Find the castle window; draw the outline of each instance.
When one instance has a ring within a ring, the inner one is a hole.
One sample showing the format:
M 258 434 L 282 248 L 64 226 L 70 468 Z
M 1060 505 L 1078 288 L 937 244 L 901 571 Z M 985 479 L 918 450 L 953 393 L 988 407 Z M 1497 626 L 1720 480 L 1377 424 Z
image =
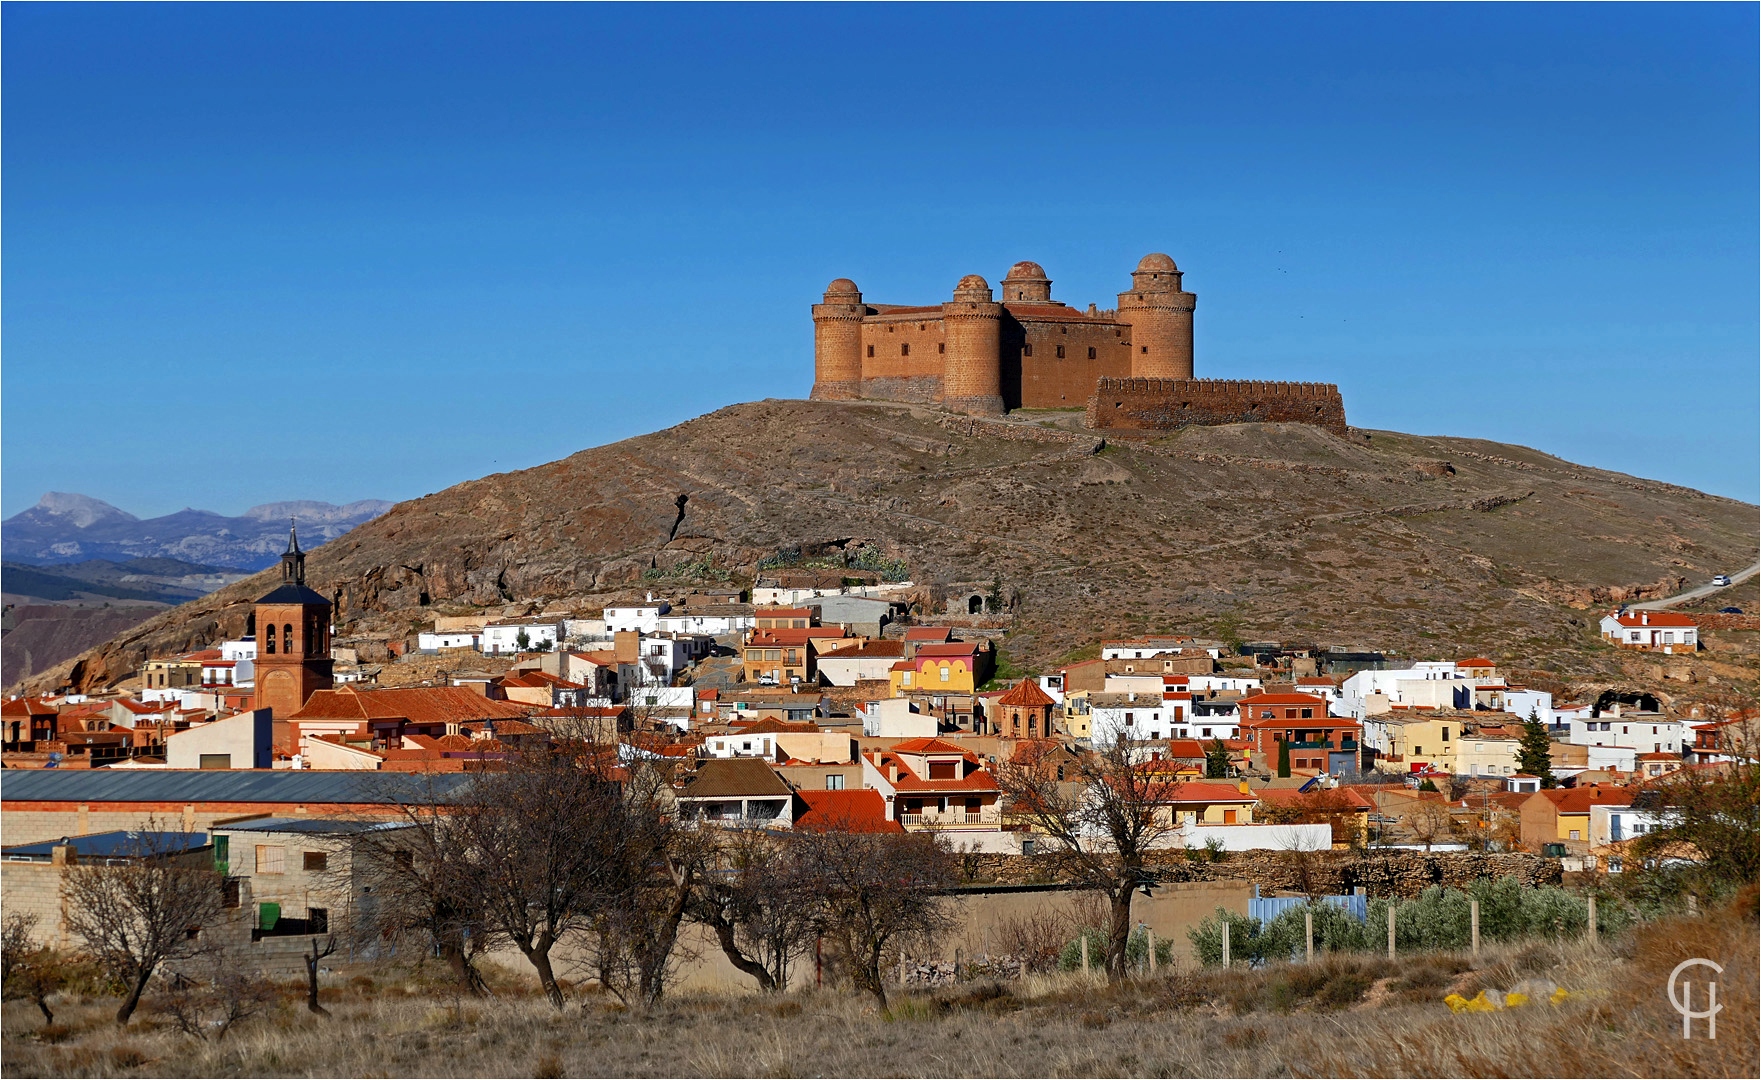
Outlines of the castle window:
M 1068 334 L 1068 326 L 1061 326 L 1059 331 L 1063 334 Z
M 1141 353 L 1146 354 L 1150 351 L 1147 346 L 1140 346 Z
M 867 356 L 872 359 L 875 355 L 875 346 L 871 344 L 867 346 Z
M 1093 347 L 1089 347 L 1087 351 L 1087 358 L 1091 360 L 1096 359 L 1096 349 Z
M 1031 343 L 1023 344 L 1022 356 L 1031 357 L 1033 354 L 1033 347 Z
M 900 356 L 909 356 L 910 352 L 910 348 L 909 343 L 902 343 L 900 349 Z
M 937 343 L 937 351 L 939 355 L 945 353 L 945 343 Z
M 1061 344 L 1056 347 L 1056 354 L 1057 358 L 1065 358 L 1065 347 Z

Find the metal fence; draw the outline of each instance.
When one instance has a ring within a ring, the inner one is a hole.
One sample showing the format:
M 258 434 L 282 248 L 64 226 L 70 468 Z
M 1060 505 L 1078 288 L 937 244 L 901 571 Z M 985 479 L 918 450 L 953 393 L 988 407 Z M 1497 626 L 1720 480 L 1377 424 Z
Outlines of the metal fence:
M 1293 908 L 1299 908 L 1308 903 L 1308 899 L 1301 897 L 1261 897 L 1256 884 L 1253 896 L 1249 900 L 1249 916 L 1267 924 L 1284 912 Z M 1364 894 L 1325 895 L 1316 899 L 1318 903 L 1341 908 L 1358 921 L 1366 920 L 1368 899 Z

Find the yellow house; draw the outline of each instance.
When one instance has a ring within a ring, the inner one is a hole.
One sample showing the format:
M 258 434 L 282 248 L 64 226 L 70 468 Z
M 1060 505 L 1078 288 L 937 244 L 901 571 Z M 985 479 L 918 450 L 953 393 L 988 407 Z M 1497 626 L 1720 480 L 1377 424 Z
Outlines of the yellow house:
M 1470 730 L 1462 732 L 1456 745 L 1456 764 L 1459 775 L 1508 777 L 1520 771 L 1518 766 L 1520 743 L 1518 739 L 1504 734 L 1501 729 L 1498 734 Z
M 1386 714 L 1366 718 L 1364 725 L 1365 743 L 1380 751 L 1376 764 L 1379 770 L 1401 773 L 1432 770 L 1455 774 L 1465 716 L 1445 714 L 1407 713 L 1397 710 Z
M 1087 689 L 1066 693 L 1062 713 L 1063 728 L 1072 738 L 1085 739 L 1090 738 L 1092 712 L 1089 699 L 1090 693 Z
M 983 679 L 980 675 L 977 645 L 969 643 L 952 642 L 920 645 L 912 658 L 895 663 L 890 672 L 892 694 L 896 696 L 912 693 L 974 693 Z

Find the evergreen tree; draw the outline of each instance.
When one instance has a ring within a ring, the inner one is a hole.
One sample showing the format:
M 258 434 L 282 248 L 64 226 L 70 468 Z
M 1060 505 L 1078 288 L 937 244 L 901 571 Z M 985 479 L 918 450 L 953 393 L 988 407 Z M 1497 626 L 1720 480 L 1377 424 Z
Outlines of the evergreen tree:
M 1518 771 L 1541 778 L 1543 788 L 1553 788 L 1556 783 L 1551 771 L 1551 740 L 1546 728 L 1540 721 L 1535 709 L 1531 707 L 1531 713 L 1523 725 L 1519 743 Z
M 1289 747 L 1288 741 L 1279 738 L 1278 742 L 1277 775 L 1282 778 L 1287 778 L 1291 776 L 1291 769 Z
M 1214 739 L 1206 751 L 1206 778 L 1211 779 L 1224 779 L 1228 777 L 1230 765 L 1228 750 L 1220 739 Z

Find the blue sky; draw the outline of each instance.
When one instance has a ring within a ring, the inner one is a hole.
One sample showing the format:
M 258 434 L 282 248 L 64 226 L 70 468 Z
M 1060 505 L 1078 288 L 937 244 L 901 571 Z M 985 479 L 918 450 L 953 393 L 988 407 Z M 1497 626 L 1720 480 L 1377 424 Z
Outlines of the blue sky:
M 274 499 L 405 498 L 668 425 L 737 400 L 805 396 L 811 381 L 810 305 L 830 278 L 850 275 L 875 302 L 937 302 L 969 271 L 995 280 L 1018 258 L 1045 264 L 1060 300 L 1109 306 L 1142 253 L 1172 253 L 1196 294 L 1199 375 L 1337 381 L 1354 425 L 1519 442 L 1580 461 L 1756 501 L 1758 480 L 1756 6 L 719 6 L 11 5 L 2 12 L 4 318 L 0 512 L 10 516 L 50 489 L 89 493 L 146 516 L 191 505 L 231 513 Z

